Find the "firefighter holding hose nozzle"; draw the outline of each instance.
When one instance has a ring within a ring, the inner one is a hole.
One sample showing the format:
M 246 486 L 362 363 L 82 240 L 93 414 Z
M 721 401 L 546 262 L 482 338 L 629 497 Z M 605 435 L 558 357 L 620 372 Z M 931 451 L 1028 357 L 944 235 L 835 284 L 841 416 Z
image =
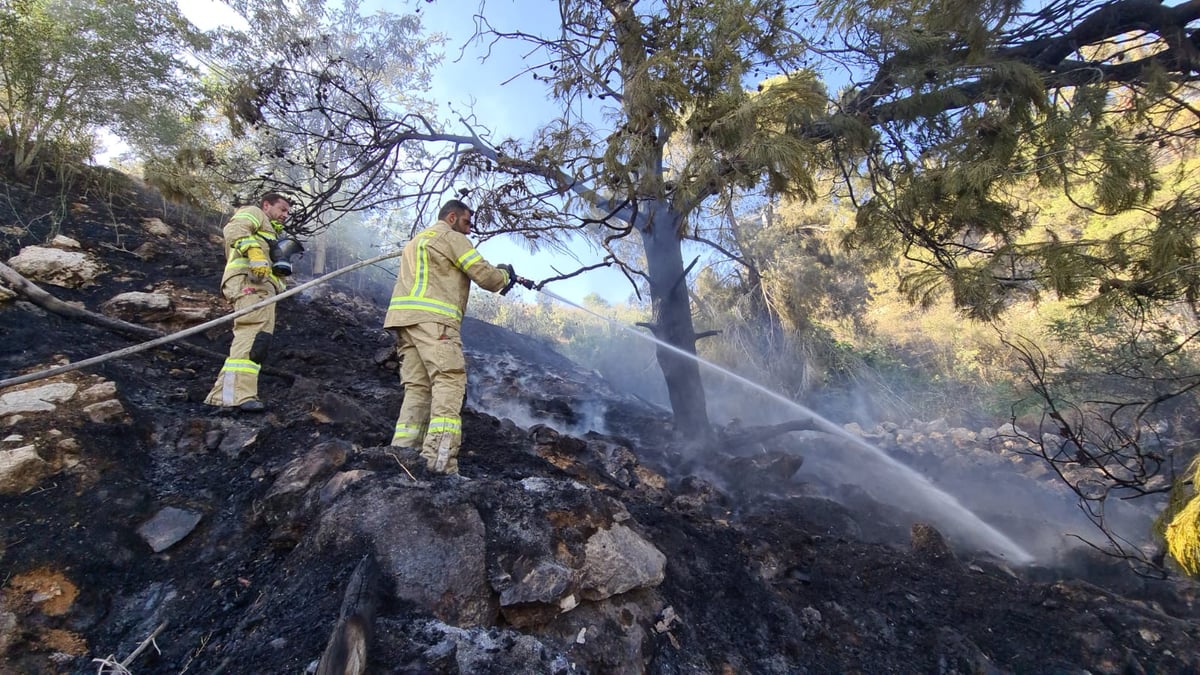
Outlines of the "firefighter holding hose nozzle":
M 395 333 L 405 395 L 390 445 L 419 450 L 428 470 L 438 474 L 458 474 L 457 456 L 462 442 L 461 408 L 466 390 L 466 368 L 460 329 L 472 282 L 489 291 L 505 294 L 517 283 L 531 289 L 534 283 L 517 275 L 510 264 L 492 265 L 479 254 L 469 239 L 473 211 L 458 199 L 447 201 L 439 211 L 437 223 L 417 234 L 405 247 L 383 327 Z

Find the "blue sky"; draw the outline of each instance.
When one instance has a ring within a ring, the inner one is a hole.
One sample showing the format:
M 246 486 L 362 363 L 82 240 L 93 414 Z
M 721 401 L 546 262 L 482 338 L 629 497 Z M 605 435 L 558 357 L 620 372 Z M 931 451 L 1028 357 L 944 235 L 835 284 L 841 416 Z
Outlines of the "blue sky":
M 557 116 L 559 111 L 548 101 L 544 85 L 527 75 L 514 78 L 526 68 L 524 57 L 530 46 L 513 42 L 484 43 L 468 42 L 475 30 L 475 15 L 481 8 L 480 0 L 440 0 L 431 3 L 418 0 L 416 4 L 427 32 L 443 34 L 447 38 L 444 61 L 433 79 L 431 100 L 459 111 L 473 110 L 476 118 L 493 131 L 493 140 L 528 137 L 541 125 Z M 602 251 L 582 240 L 571 243 L 570 250 L 578 262 L 565 255 L 547 251 L 531 254 L 519 244 L 503 237 L 482 243 L 478 249 L 492 262 L 511 262 L 521 275 L 538 280 L 571 272 L 582 266 L 600 262 L 604 256 Z M 559 30 L 556 3 L 525 0 L 487 0 L 483 8 L 491 25 L 499 30 L 553 35 Z M 628 280 L 617 270 L 603 268 L 572 279 L 551 284 L 547 288 L 569 300 L 578 302 L 591 291 L 613 303 L 625 302 L 633 292 Z

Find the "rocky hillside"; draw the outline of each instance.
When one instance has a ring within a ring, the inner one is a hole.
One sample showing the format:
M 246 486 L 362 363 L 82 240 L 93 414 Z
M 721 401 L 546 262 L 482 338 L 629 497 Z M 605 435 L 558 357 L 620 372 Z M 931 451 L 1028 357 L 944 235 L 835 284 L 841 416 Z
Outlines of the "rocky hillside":
M 461 479 L 426 476 L 411 456 L 385 447 L 402 396 L 388 334 L 380 329 L 383 309 L 333 284 L 290 300 L 281 308 L 274 356 L 260 390 L 272 408 L 264 415 L 218 414 L 200 403 L 220 366 L 230 331 L 222 326 L 178 344 L 0 390 L 0 673 L 810 673 L 1200 672 L 1200 632 L 1194 586 L 1182 580 L 1146 581 L 1095 557 L 1090 568 L 1064 566 L 1044 533 L 1015 541 L 1037 561 L 1018 565 L 938 499 L 887 503 L 864 472 L 841 469 L 828 458 L 846 454 L 847 438 L 805 430 L 737 444 L 755 430 L 738 430 L 707 448 L 682 447 L 670 434 L 669 416 L 613 389 L 534 340 L 476 321 L 464 325 L 470 375 Z M 107 172 L 97 172 L 84 193 L 4 182 L 0 194 L 0 259 L 68 306 L 168 333 L 227 313 L 216 289 L 221 267 L 220 217 L 181 210 Z M 933 487 L 903 478 L 905 465 L 947 469 L 940 484 L 985 471 L 1011 498 L 959 495 L 966 506 L 1002 530 L 1051 518 L 1043 503 L 1063 503 L 1036 469 L 985 434 L 924 425 L 917 429 L 882 428 L 860 433 L 869 448 L 852 461 L 882 467 L 876 480 L 908 493 L 934 493 Z M 38 306 L 25 295 L 0 292 L 0 380 L 128 347 L 131 335 Z

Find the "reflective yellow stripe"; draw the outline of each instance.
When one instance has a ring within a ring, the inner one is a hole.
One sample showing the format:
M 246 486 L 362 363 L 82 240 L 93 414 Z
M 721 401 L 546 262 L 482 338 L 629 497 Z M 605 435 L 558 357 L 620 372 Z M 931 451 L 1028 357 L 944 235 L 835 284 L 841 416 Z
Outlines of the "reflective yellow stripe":
M 404 441 L 418 439 L 426 433 L 426 424 L 416 425 L 401 423 L 397 423 L 391 443 L 391 445 L 404 445 Z
M 482 256 L 474 249 L 470 249 L 469 251 L 460 256 L 456 263 L 461 270 L 465 272 L 476 263 L 482 260 Z
M 394 438 L 411 438 L 419 436 L 423 433 L 425 428 L 424 425 L 418 425 L 402 424 L 398 423 L 395 428 L 394 434 Z
M 461 423 L 460 418 L 450 417 L 436 417 L 432 418 L 428 426 L 428 431 L 432 433 L 444 433 L 461 434 Z
M 237 213 L 231 218 L 231 222 L 240 218 L 248 220 L 252 223 L 256 229 L 261 227 L 261 222 L 252 213 L 245 211 Z
M 225 360 L 222 372 L 240 372 L 251 373 L 256 375 L 260 372 L 261 366 L 253 361 L 246 359 L 234 359 L 230 358 Z
M 423 297 L 428 287 L 429 260 L 428 256 L 427 243 L 438 234 L 435 232 L 426 232 L 418 235 L 422 239 L 417 242 L 416 251 L 416 264 L 417 268 L 415 272 L 413 286 L 410 292 L 410 297 Z
M 234 215 L 229 222 L 239 219 L 249 220 L 253 225 L 254 231 L 259 235 L 272 240 L 276 239 L 276 234 L 282 230 L 282 225 L 277 224 L 277 221 L 271 221 L 271 229 L 262 228 L 262 223 L 254 216 L 247 212 L 242 212 Z
M 451 317 L 460 320 L 462 319 L 462 312 L 454 305 L 429 298 L 424 298 L 412 296 L 400 296 L 391 298 L 389 305 L 389 311 L 396 310 L 411 310 L 424 311 Z
M 232 245 L 233 248 L 244 254 L 251 248 L 261 248 L 261 242 L 256 236 L 249 236 L 236 240 Z

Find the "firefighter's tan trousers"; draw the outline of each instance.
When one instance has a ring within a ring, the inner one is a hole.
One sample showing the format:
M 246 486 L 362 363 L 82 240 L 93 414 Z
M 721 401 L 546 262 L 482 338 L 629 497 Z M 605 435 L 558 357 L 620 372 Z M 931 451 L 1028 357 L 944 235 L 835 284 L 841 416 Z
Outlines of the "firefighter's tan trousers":
M 431 322 L 397 328 L 398 352 L 402 362 L 400 372 L 404 388 L 404 397 L 391 445 L 421 449 L 421 455 L 430 471 L 451 474 L 458 473 L 457 457 L 461 444 L 461 408 L 466 389 L 465 359 L 459 329 Z
M 208 404 L 218 406 L 237 406 L 249 400 L 256 399 L 260 364 L 249 359 L 250 351 L 256 335 L 260 332 L 273 333 L 275 325 L 275 303 L 236 318 L 233 322 L 233 339 L 228 356 L 206 400 Z M 275 287 L 268 281 L 259 281 L 248 274 L 229 278 L 222 287 L 222 293 L 233 304 L 235 312 L 276 294 Z

